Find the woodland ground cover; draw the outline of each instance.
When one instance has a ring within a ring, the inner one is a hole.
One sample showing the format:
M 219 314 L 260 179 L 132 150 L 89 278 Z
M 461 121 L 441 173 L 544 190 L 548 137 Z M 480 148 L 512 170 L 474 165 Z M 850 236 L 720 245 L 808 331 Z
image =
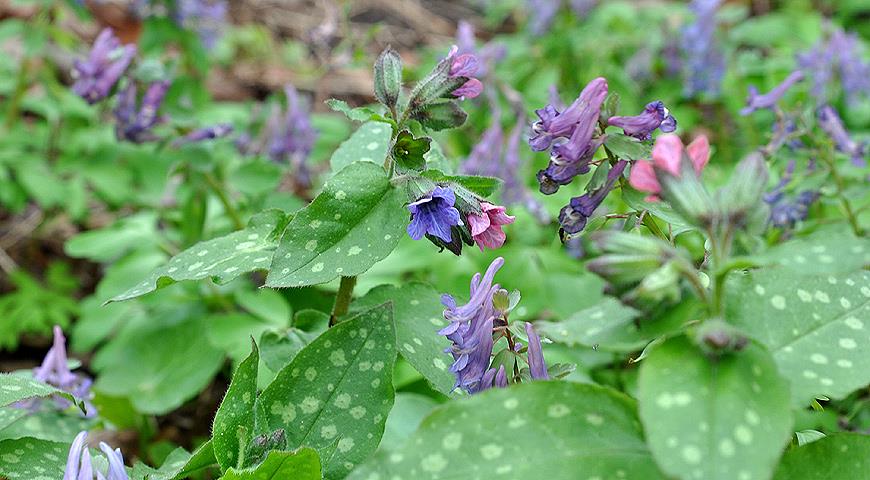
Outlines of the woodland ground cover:
M 862 479 L 870 476 L 870 169 L 870 9 L 859 1 L 795 2 L 611 2 L 546 0 L 497 2 L 288 2 L 36 0 L 0 3 L 0 371 L 0 479 L 51 480 L 526 478 L 580 479 Z

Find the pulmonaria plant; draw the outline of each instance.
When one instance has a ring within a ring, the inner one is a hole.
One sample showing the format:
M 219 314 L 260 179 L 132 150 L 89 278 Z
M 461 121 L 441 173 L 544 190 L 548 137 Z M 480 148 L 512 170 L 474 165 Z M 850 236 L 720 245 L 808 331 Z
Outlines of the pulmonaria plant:
M 455 207 L 456 200 L 455 193 L 448 187 L 442 187 L 438 186 L 431 192 L 421 197 L 407 206 L 412 216 L 407 229 L 409 236 L 415 240 L 419 240 L 425 236 L 433 236 L 447 243 L 452 242 L 452 227 L 463 225 L 459 212 Z
M 700 175 L 710 158 L 710 147 L 706 136 L 701 136 L 692 141 L 686 149 L 677 135 L 664 135 L 658 139 L 652 150 L 652 162 L 644 161 L 637 161 L 633 166 L 629 180 L 630 185 L 640 191 L 651 194 L 647 199 L 656 201 L 662 190 L 660 179 L 666 176 L 680 178 L 684 152 L 688 157 L 695 174 Z
M 129 66 L 136 54 L 137 50 L 135 45 L 122 45 L 111 29 L 107 28 L 100 32 L 94 43 L 87 59 L 83 61 L 77 59 L 74 64 L 73 75 L 75 82 L 72 87 L 72 91 L 92 105 L 109 96 L 113 87 L 117 83 Z
M 459 388 L 471 394 L 494 387 L 504 387 L 523 380 L 516 362 L 512 372 L 506 370 L 504 364 L 495 365 L 492 359 L 495 342 L 504 337 L 508 343 L 505 352 L 516 358 L 523 358 L 519 355 L 521 348 L 515 341 L 509 328 L 508 316 L 511 306 L 502 300 L 508 295 L 498 284 L 493 284 L 494 276 L 504 264 L 504 259 L 500 257 L 494 260 L 483 275 L 477 273 L 472 277 L 468 302 L 460 307 L 452 296 L 446 294 L 441 297 L 445 307 L 444 318 L 450 323 L 438 333 L 447 337 L 453 344 L 444 352 L 452 355 L 453 363 L 449 370 L 457 376 L 454 388 Z M 544 380 L 550 378 L 543 355 L 541 341 L 533 326 L 526 322 L 524 326 L 528 340 L 525 362 L 528 366 L 528 378 Z

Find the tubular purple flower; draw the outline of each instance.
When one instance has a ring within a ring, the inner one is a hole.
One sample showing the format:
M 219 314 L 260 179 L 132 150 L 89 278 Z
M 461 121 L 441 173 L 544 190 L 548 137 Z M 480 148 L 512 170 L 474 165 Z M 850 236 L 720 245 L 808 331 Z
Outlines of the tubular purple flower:
M 745 116 L 759 109 L 768 109 L 773 108 L 787 91 L 794 85 L 804 79 L 804 72 L 797 70 L 790 74 L 778 85 L 766 94 L 760 94 L 756 87 L 752 86 L 749 87 L 749 94 L 747 100 L 747 106 L 740 110 L 740 114 Z
M 571 199 L 569 204 L 562 209 L 559 216 L 560 227 L 568 234 L 574 234 L 578 233 L 584 229 L 588 220 L 594 212 L 601 204 L 613 188 L 616 182 L 623 172 L 627 164 L 626 160 L 621 160 L 613 165 L 607 175 L 607 179 L 605 183 L 601 188 L 585 194 L 579 197 L 575 197 Z
M 508 388 L 508 383 L 504 365 L 499 365 L 498 369 L 492 368 L 488 369 L 481 379 L 478 392 L 494 387 L 499 388 Z
M 276 163 L 289 163 L 296 173 L 297 179 L 304 185 L 310 185 L 311 179 L 307 162 L 319 133 L 312 127 L 309 109 L 299 96 L 297 91 L 293 86 L 288 84 L 284 89 L 288 109 L 283 113 L 279 110 L 274 111 L 272 116 L 269 120 L 269 133 L 271 137 L 268 150 L 269 158 Z
M 442 187 L 438 186 L 429 194 L 422 197 L 407 206 L 412 215 L 411 221 L 407 228 L 408 235 L 415 240 L 421 239 L 424 235 L 429 234 L 449 243 L 452 237 L 451 227 L 455 225 L 463 225 L 459 212 L 455 207 L 455 193 L 448 187 Z
M 108 463 L 108 467 L 105 475 L 98 471 L 94 471 L 91 455 L 86 445 L 87 431 L 82 431 L 75 438 L 70 448 L 64 474 L 63 480 L 94 480 L 95 476 L 97 480 L 129 480 L 123 461 L 123 457 L 119 449 L 112 450 L 109 446 L 101 442 L 100 447 Z
M 129 66 L 137 50 L 135 45 L 121 45 L 111 28 L 105 28 L 97 37 L 87 60 L 74 62 L 73 76 L 75 81 L 72 87 L 73 92 L 91 104 L 95 103 L 107 97 L 114 86 Z
M 633 116 L 616 116 L 612 117 L 607 120 L 608 125 L 615 126 L 623 129 L 625 134 L 642 140 L 649 140 L 654 130 L 659 129 L 663 132 L 668 133 L 675 131 L 677 126 L 677 121 L 670 113 L 662 101 L 655 101 L 647 104 L 644 109 L 639 115 Z
M 716 13 L 722 0 L 693 0 L 688 7 L 695 15 L 695 21 L 684 28 L 682 33 L 682 50 L 685 58 L 684 69 L 685 80 L 684 85 L 684 93 L 688 96 L 694 96 L 703 93 L 714 96 L 719 94 L 725 70 L 725 59 L 715 39 L 715 33 L 717 28 Z
M 41 365 L 33 370 L 33 375 L 36 380 L 46 383 L 68 393 L 85 402 L 88 417 L 97 414 L 90 401 L 92 380 L 84 375 L 71 372 L 68 366 L 68 361 L 66 349 L 66 340 L 60 327 L 55 325 L 53 332 L 54 337 L 52 346 L 47 353 Z M 53 399 L 58 408 L 64 409 L 69 407 L 73 404 L 64 397 L 55 396 Z M 21 407 L 37 408 L 41 403 L 40 398 L 20 404 Z
M 534 329 L 531 323 L 525 322 L 525 330 L 529 340 L 527 352 L 530 374 L 533 379 L 544 380 L 549 379 L 546 363 L 543 356 L 541 341 L 539 336 Z
M 142 143 L 157 140 L 151 129 L 163 120 L 158 115 L 158 111 L 170 86 L 170 81 L 155 81 L 148 86 L 137 109 L 137 89 L 134 83 L 130 82 L 126 88 L 120 93 L 115 111 L 116 123 L 115 132 L 118 140 L 125 140 L 135 143 Z
M 845 128 L 841 119 L 834 108 L 826 104 L 818 110 L 817 115 L 820 128 L 831 138 L 837 150 L 849 156 L 853 165 L 860 167 L 866 166 L 867 144 L 854 141 Z
M 598 77 L 586 85 L 576 100 L 560 114 L 555 105 L 550 104 L 536 111 L 539 118 L 532 126 L 534 136 L 529 139 L 529 144 L 534 151 L 541 151 L 549 149 L 555 139 L 562 138 L 570 138 L 578 127 L 585 138 L 587 131 L 590 139 L 598 120 L 601 106 L 608 93 L 608 85 L 606 79 Z

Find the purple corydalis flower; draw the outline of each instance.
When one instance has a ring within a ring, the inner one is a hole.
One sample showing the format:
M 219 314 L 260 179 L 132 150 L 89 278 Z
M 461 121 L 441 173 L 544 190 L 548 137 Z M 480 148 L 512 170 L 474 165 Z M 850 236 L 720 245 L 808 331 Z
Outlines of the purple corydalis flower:
M 740 110 L 740 115 L 747 115 L 759 109 L 768 109 L 773 108 L 787 91 L 794 85 L 804 79 L 804 72 L 797 70 L 788 75 L 781 83 L 765 94 L 760 94 L 756 87 L 750 85 L 747 101 L 747 106 Z
M 478 391 L 482 391 L 493 387 L 500 388 L 508 388 L 508 382 L 504 365 L 499 365 L 498 369 L 492 368 L 488 369 L 480 381 L 480 387 Z
M 534 329 L 531 323 L 525 322 L 525 330 L 529 340 L 527 352 L 530 374 L 533 379 L 539 379 L 544 380 L 549 379 L 547 368 L 543 355 L 540 337 Z
M 839 74 L 839 79 L 846 96 L 847 104 L 854 105 L 870 93 L 870 63 L 863 60 L 860 50 L 860 44 L 855 34 L 848 34 L 841 29 L 835 28 L 829 37 L 821 40 L 809 50 L 796 56 L 799 67 L 814 81 L 811 91 L 818 105 L 828 104 L 830 92 L 835 74 Z
M 310 185 L 311 181 L 307 161 L 316 141 L 318 133 L 311 124 L 310 112 L 292 85 L 287 85 L 284 89 L 287 102 L 287 110 L 283 113 L 277 109 L 269 120 L 269 133 L 271 137 L 268 149 L 269 158 L 274 162 L 279 163 L 287 162 L 293 167 L 300 182 L 305 185 Z
M 451 227 L 457 225 L 463 225 L 459 212 L 455 207 L 455 193 L 448 187 L 442 187 L 438 186 L 430 193 L 409 204 L 407 208 L 412 213 L 412 218 L 407 230 L 409 236 L 415 240 L 419 240 L 426 234 L 432 235 L 446 242 L 451 242 Z
M 158 139 L 151 130 L 155 126 L 162 121 L 158 111 L 170 86 L 170 81 L 158 81 L 150 83 L 137 107 L 137 86 L 131 81 L 118 97 L 118 103 L 114 111 L 116 119 L 116 137 L 120 140 L 125 140 L 135 143 L 142 143 Z
M 584 137 L 591 137 L 597 122 L 601 106 L 608 93 L 608 85 L 606 79 L 599 77 L 588 83 L 574 102 L 560 113 L 554 104 L 549 104 L 542 109 L 535 110 L 539 120 L 532 125 L 532 129 L 534 136 L 529 139 L 529 144 L 533 151 L 543 151 L 548 149 L 556 139 L 571 137 L 574 132 L 579 129 Z
M 66 340 L 60 327 L 56 325 L 53 330 L 53 344 L 47 353 L 41 365 L 33 370 L 34 379 L 46 383 L 72 395 L 84 401 L 88 417 L 97 414 L 90 401 L 92 380 L 85 375 L 73 373 L 69 368 L 66 347 Z M 61 410 L 69 407 L 73 404 L 65 398 L 56 395 L 53 400 Z M 41 401 L 27 403 L 27 406 L 34 407 L 39 405 Z
M 819 192 L 804 191 L 793 197 L 786 196 L 785 190 L 792 180 L 795 168 L 795 160 L 790 160 L 778 184 L 769 192 L 764 195 L 763 199 L 771 208 L 768 223 L 776 227 L 785 229 L 793 228 L 795 224 L 806 219 L 809 212 L 809 208 L 819 196 Z
M 174 142 L 176 146 L 184 144 L 193 143 L 225 137 L 233 132 L 234 129 L 232 125 L 227 123 L 223 123 L 194 130 Z
M 688 7 L 695 15 L 695 21 L 684 28 L 682 36 L 682 50 L 685 57 L 685 78 L 684 91 L 687 96 L 693 96 L 703 93 L 710 95 L 718 95 L 721 87 L 721 81 L 725 71 L 725 59 L 716 41 L 715 34 L 717 26 L 715 15 L 722 0 L 693 0 Z
M 675 131 L 677 126 L 677 121 L 670 113 L 662 101 L 656 101 L 648 103 L 640 114 L 635 116 L 616 116 L 612 117 L 607 120 L 608 125 L 615 126 L 623 129 L 625 134 L 642 140 L 649 140 L 654 130 L 659 129 L 663 132 L 668 133 Z
M 226 0 L 180 0 L 177 2 L 176 19 L 177 23 L 184 27 L 194 30 L 200 38 L 206 49 L 212 49 L 220 37 L 225 24 L 228 10 L 228 4 Z
M 459 307 L 451 295 L 442 295 L 442 303 L 445 307 L 444 318 L 451 322 L 437 333 L 451 339 L 452 345 L 444 351 L 453 355 L 454 361 L 450 369 L 457 377 L 454 388 L 460 387 L 470 393 L 474 393 L 486 387 L 481 380 L 489 369 L 493 345 L 492 333 L 495 311 L 492 302 L 493 295 L 499 290 L 500 286 L 492 283 L 495 275 L 504 263 L 504 259 L 500 257 L 494 260 L 483 275 L 476 273 L 471 280 L 469 302 Z
M 569 204 L 562 209 L 559 216 L 560 227 L 568 234 L 576 234 L 585 228 L 588 220 L 594 212 L 601 204 L 613 188 L 616 182 L 623 172 L 627 164 L 625 160 L 621 160 L 613 165 L 607 175 L 607 179 L 605 183 L 601 188 L 585 194 L 579 197 L 575 197 L 571 199 Z
M 818 110 L 817 115 L 820 128 L 831 138 L 837 150 L 849 156 L 853 165 L 861 167 L 866 165 L 867 144 L 854 141 L 845 128 L 841 119 L 835 110 L 831 106 L 825 105 Z
M 105 442 L 100 442 L 99 446 L 108 464 L 107 470 L 105 475 L 94 469 L 92 458 L 86 442 L 88 433 L 82 430 L 75 438 L 70 448 L 64 474 L 63 480 L 107 480 L 129 480 L 124 464 L 123 456 L 120 449 L 112 450 Z
M 91 104 L 95 103 L 107 97 L 112 88 L 118 81 L 130 64 L 137 50 L 135 45 L 122 45 L 111 29 L 107 28 L 100 32 L 94 43 L 88 58 L 84 61 L 76 60 L 74 64 L 73 75 L 76 80 L 72 87 L 73 92 Z

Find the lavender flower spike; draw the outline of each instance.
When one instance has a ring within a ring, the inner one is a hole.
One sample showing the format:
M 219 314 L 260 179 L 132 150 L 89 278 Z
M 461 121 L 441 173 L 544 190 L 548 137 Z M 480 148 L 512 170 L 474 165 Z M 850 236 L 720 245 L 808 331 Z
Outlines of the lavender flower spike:
M 820 108 L 817 113 L 818 118 L 821 129 L 827 133 L 834 143 L 837 150 L 849 156 L 853 165 L 860 167 L 866 166 L 867 144 L 854 141 L 849 135 L 844 126 L 841 119 L 835 110 L 830 106 L 827 105 Z
M 407 230 L 409 236 L 415 240 L 419 240 L 426 234 L 432 235 L 448 243 L 452 240 L 451 227 L 455 225 L 463 225 L 459 212 L 455 207 L 455 193 L 448 187 L 442 187 L 438 186 L 430 193 L 409 204 L 407 208 L 412 213 L 412 218 Z
M 669 133 L 675 131 L 677 124 L 676 119 L 671 115 L 668 110 L 661 101 L 655 101 L 647 104 L 644 109 L 639 115 L 633 116 L 616 116 L 612 117 L 607 120 L 608 125 L 615 126 L 623 129 L 625 134 L 642 140 L 649 140 L 653 131 L 659 128 L 662 132 Z
M 97 413 L 89 401 L 91 393 L 90 388 L 93 380 L 83 375 L 71 372 L 68 366 L 68 361 L 65 344 L 66 340 L 60 327 L 55 325 L 53 345 L 49 350 L 40 366 L 32 370 L 35 379 L 53 386 L 85 401 L 87 415 L 92 416 Z M 59 408 L 65 409 L 73 405 L 65 398 L 57 396 L 53 400 Z
M 720 91 L 722 78 L 726 69 L 725 59 L 715 37 L 717 25 L 716 13 L 723 0 L 693 0 L 688 7 L 695 15 L 695 21 L 683 30 L 682 41 L 682 50 L 686 60 L 684 64 L 685 74 L 684 93 L 688 96 L 694 96 L 702 92 L 711 95 L 718 95 Z
M 73 92 L 91 104 L 95 103 L 107 97 L 113 87 L 118 81 L 130 64 L 137 50 L 135 45 L 121 45 L 119 40 L 110 28 L 105 28 L 97 37 L 87 60 L 83 61 L 76 60 L 74 64 L 73 75 L 76 80 L 72 87 Z
M 269 143 L 268 155 L 273 162 L 280 163 L 288 162 L 294 170 L 297 178 L 302 185 L 310 186 L 311 176 L 307 162 L 319 133 L 313 128 L 308 107 L 303 101 L 294 87 L 288 84 L 284 89 L 287 102 L 287 109 L 283 116 L 277 110 L 269 121 L 269 132 L 272 137 Z
M 133 81 L 120 93 L 115 111 L 116 122 L 116 137 L 120 140 L 125 140 L 135 143 L 141 143 L 158 140 L 151 129 L 163 120 L 157 113 L 170 86 L 170 81 L 155 81 L 148 86 L 137 109 L 137 89 Z
M 533 379 L 540 379 L 544 380 L 549 379 L 547 368 L 543 355 L 541 341 L 539 336 L 534 329 L 531 323 L 525 322 L 525 330 L 529 339 L 528 348 L 528 359 L 530 374 Z
M 69 452 L 63 480 L 94 480 L 95 476 L 97 480 L 130 480 L 124 466 L 123 456 L 120 449 L 112 450 L 106 443 L 100 442 L 100 448 L 107 460 L 108 467 L 105 475 L 94 469 L 91 455 L 86 443 L 88 433 L 82 430 L 74 439 Z
M 785 80 L 766 94 L 760 94 L 755 86 L 749 86 L 749 95 L 747 99 L 747 106 L 740 110 L 740 114 L 745 116 L 759 109 L 764 109 L 773 108 L 784 94 L 795 84 L 804 79 L 804 74 L 801 70 L 796 70 L 789 75 Z
M 548 150 L 555 139 L 571 137 L 577 127 L 584 131 L 593 130 L 600 113 L 600 107 L 607 95 L 608 87 L 606 79 L 599 77 L 588 83 L 576 100 L 561 113 L 551 104 L 542 109 L 536 110 L 539 120 L 532 125 L 533 137 L 529 139 L 529 144 L 533 151 L 541 151 Z

